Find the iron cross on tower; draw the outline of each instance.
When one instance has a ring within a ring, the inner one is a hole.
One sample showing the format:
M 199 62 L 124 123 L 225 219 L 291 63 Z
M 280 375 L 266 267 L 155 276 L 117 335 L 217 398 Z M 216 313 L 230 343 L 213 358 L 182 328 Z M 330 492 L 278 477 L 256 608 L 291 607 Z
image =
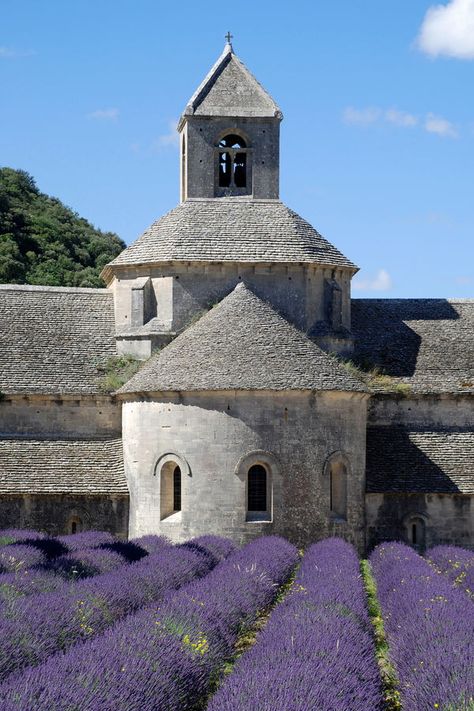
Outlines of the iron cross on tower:
M 225 36 L 226 39 L 228 44 L 231 44 L 231 40 L 233 39 L 233 34 L 232 36 L 229 30 Z

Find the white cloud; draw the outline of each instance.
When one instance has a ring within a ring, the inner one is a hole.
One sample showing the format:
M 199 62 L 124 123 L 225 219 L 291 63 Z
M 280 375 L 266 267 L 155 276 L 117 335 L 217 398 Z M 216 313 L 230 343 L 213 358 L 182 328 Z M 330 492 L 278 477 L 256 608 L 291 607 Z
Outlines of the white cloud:
M 462 59 L 474 59 L 474 0 L 451 0 L 446 5 L 435 5 L 429 8 L 424 18 L 417 40 L 417 45 L 421 51 L 431 56 L 447 56 Z
M 468 286 L 474 283 L 474 279 L 471 277 L 462 275 L 457 277 L 456 278 L 455 280 L 458 285 L 467 286 Z
M 168 146 L 177 147 L 179 146 L 179 135 L 176 128 L 177 124 L 177 120 L 173 120 L 168 122 L 169 132 L 165 134 L 161 135 L 155 140 L 153 142 L 151 148 L 156 151 Z
M 0 58 L 10 59 L 14 59 L 24 57 L 32 56 L 36 53 L 32 50 L 28 50 L 24 51 L 19 50 L 15 50 L 7 47 L 1 46 L 0 49 Z
M 346 124 L 369 125 L 378 121 L 381 115 L 381 109 L 374 107 L 359 109 L 352 107 L 347 107 L 343 113 L 343 119 Z
M 444 137 L 457 138 L 458 134 L 453 124 L 445 118 L 437 116 L 431 113 L 426 116 L 424 127 L 427 132 L 436 134 Z
M 116 108 L 109 108 L 105 109 L 99 109 L 88 114 L 87 113 L 87 118 L 92 119 L 117 121 L 119 114 L 119 110 Z
M 411 127 L 416 126 L 418 122 L 418 118 L 412 114 L 394 109 L 389 109 L 384 112 L 384 119 L 388 122 L 401 127 Z
M 365 291 L 387 291 L 392 289 L 393 285 L 392 278 L 386 269 L 381 268 L 373 278 L 363 279 L 358 279 L 356 277 L 352 285 L 354 290 Z
M 433 133 L 443 137 L 458 138 L 458 133 L 453 123 L 442 117 L 429 113 L 421 120 L 413 114 L 393 108 L 385 109 L 378 107 L 372 107 L 359 109 L 352 107 L 347 107 L 343 113 L 343 122 L 350 124 L 364 126 L 373 125 L 377 123 L 386 123 L 394 125 L 401 128 L 413 128 L 421 124 L 422 128 L 429 133 Z

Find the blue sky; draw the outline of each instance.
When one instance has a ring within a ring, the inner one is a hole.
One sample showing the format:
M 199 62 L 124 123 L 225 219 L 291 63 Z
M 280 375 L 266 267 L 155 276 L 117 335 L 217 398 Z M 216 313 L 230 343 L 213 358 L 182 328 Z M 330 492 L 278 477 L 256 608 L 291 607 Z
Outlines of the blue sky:
M 179 168 L 174 126 L 188 99 L 221 52 L 226 30 L 233 32 L 235 52 L 273 96 L 284 112 L 281 140 L 281 198 L 311 223 L 362 269 L 354 280 L 354 296 L 393 297 L 474 297 L 474 201 L 473 197 L 474 115 L 474 0 L 452 0 L 436 6 L 429 0 L 363 0 L 278 2 L 271 0 L 235 3 L 182 1 L 174 4 L 148 0 L 2 0 L 0 30 L 0 164 L 26 170 L 34 176 L 40 189 L 59 198 L 100 228 L 115 231 L 128 243 L 179 201 Z

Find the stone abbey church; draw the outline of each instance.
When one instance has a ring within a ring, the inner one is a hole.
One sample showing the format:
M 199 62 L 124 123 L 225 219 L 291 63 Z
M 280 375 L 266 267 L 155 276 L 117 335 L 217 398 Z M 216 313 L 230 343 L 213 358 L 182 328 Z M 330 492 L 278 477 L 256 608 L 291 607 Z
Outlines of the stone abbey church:
M 1 346 L 0 360 L 0 527 L 32 527 L 55 533 L 104 528 L 124 537 L 159 532 L 177 541 L 212 531 L 242 541 L 264 533 L 279 533 L 301 545 L 331 535 L 346 537 L 362 550 L 383 539 L 402 539 L 420 547 L 444 541 L 474 547 L 474 301 L 435 299 L 350 299 L 351 279 L 358 268 L 302 218 L 279 200 L 279 135 L 282 111 L 227 45 L 222 55 L 189 101 L 180 120 L 181 201 L 103 269 L 107 289 L 0 285 Z M 113 394 L 103 394 L 101 366 L 119 353 L 144 361 L 138 372 Z

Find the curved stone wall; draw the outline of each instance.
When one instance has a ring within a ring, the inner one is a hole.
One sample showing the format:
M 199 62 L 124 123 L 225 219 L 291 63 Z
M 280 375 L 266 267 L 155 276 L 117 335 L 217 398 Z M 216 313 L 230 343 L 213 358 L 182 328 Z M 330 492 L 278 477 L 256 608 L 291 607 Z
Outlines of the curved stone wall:
M 364 543 L 364 515 L 366 396 L 359 393 L 328 392 L 322 393 L 300 392 L 215 392 L 217 393 L 175 394 L 147 400 L 128 400 L 123 403 L 123 432 L 125 469 L 130 491 L 130 537 L 159 532 L 178 542 L 200 534 L 213 533 L 231 537 L 239 543 L 265 533 L 280 533 L 301 546 L 329 535 L 340 535 L 352 541 L 362 550 Z M 347 514 L 345 520 L 332 515 L 330 509 L 330 488 L 326 462 L 335 452 L 342 453 L 350 464 L 347 485 Z M 271 485 L 268 497 L 268 516 L 249 516 L 247 509 L 247 470 L 254 464 L 261 464 L 267 471 Z M 160 502 L 160 479 L 162 467 L 174 458 L 181 471 L 181 510 L 163 517 Z

